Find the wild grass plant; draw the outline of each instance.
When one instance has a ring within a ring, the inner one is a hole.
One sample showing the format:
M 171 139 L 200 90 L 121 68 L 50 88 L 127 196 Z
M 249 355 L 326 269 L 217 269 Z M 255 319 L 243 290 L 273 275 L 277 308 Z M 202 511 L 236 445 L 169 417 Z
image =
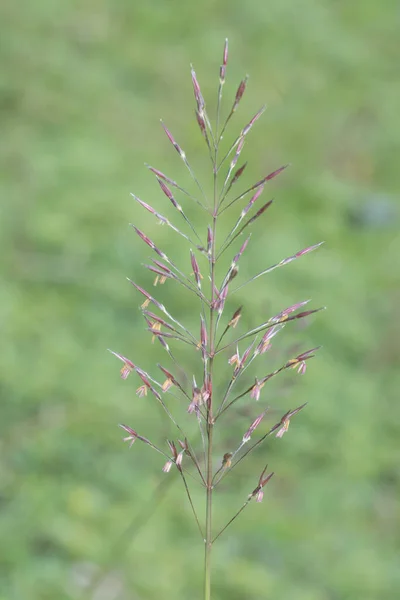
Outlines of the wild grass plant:
M 176 214 L 174 222 L 143 200 L 132 194 L 137 203 L 171 231 L 179 240 L 181 257 L 186 254 L 190 272 L 185 272 L 175 259 L 165 252 L 136 225 L 131 225 L 139 237 L 156 255 L 145 267 L 154 278 L 154 285 L 173 285 L 190 296 L 190 309 L 198 318 L 198 330 L 194 331 L 169 307 L 137 282 L 129 281 L 143 299 L 141 310 L 148 332 L 165 350 L 167 364 L 157 364 L 160 377 L 141 368 L 134 358 L 111 351 L 122 362 L 121 377 L 126 380 L 131 373 L 141 381 L 136 393 L 140 397 L 150 396 L 159 404 L 177 434 L 163 443 L 155 441 L 152 432 L 139 432 L 130 425 L 120 424 L 130 447 L 138 440 L 160 455 L 160 468 L 166 474 L 175 468 L 178 472 L 204 546 L 204 600 L 211 599 L 212 547 L 251 502 L 260 503 L 274 473 L 268 465 L 259 473 L 254 473 L 254 485 L 244 492 L 238 510 L 223 523 L 214 521 L 213 510 L 221 483 L 245 459 L 251 472 L 251 454 L 270 437 L 281 438 L 287 433 L 291 419 L 304 409 L 305 403 L 281 414 L 272 425 L 266 427 L 264 418 L 270 409 L 265 400 L 265 385 L 288 369 L 303 375 L 318 348 L 303 349 L 288 356 L 278 368 L 266 370 L 264 365 L 275 338 L 290 322 L 307 318 L 322 309 L 305 307 L 310 300 L 302 300 L 288 307 L 248 330 L 240 331 L 240 319 L 246 305 L 239 305 L 232 313 L 226 310 L 237 290 L 250 288 L 253 281 L 317 249 L 321 243 L 311 245 L 253 275 L 248 281 L 239 281 L 239 263 L 245 259 L 253 224 L 268 213 L 274 200 L 261 200 L 268 190 L 269 182 L 285 171 L 288 165 L 276 166 L 255 183 L 239 191 L 247 163 L 241 161 L 245 145 L 255 124 L 265 111 L 265 106 L 261 107 L 231 142 L 225 143 L 227 130 L 246 90 L 247 76 L 241 81 L 227 115 L 223 117 L 222 102 L 228 59 L 228 44 L 226 40 L 220 68 L 215 120 L 209 116 L 195 71 L 190 69 L 195 99 L 195 115 L 212 168 L 212 189 L 208 190 L 198 179 L 193 165 L 166 125 L 161 122 L 165 133 L 191 177 L 195 190 L 191 191 L 153 166 L 147 165 Z M 242 418 L 236 409 L 244 403 L 250 404 L 253 417 L 243 427 L 243 435 L 232 448 L 220 449 L 228 412 L 238 419 Z M 191 374 L 176 350 L 180 345 L 197 357 L 200 376 Z M 204 507 L 200 510 L 193 498 L 192 487 L 194 478 L 203 489 Z M 233 228 L 221 235 L 221 222 L 232 211 L 236 211 Z M 197 423 L 198 437 L 187 433 L 184 412 Z M 196 203 L 200 219 L 194 220 L 185 208 L 186 203 Z M 226 363 L 230 370 L 226 378 Z

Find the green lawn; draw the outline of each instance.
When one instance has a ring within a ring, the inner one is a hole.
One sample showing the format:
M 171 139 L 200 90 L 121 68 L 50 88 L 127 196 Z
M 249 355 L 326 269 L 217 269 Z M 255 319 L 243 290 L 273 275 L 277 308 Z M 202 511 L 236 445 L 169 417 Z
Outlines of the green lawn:
M 308 401 L 282 440 L 273 438 L 222 486 L 214 517 L 223 525 L 252 491 L 267 459 L 275 473 L 262 504 L 251 504 L 214 547 L 214 600 L 277 598 L 287 600 L 394 600 L 400 593 L 399 501 L 400 331 L 398 315 L 400 254 L 399 207 L 400 94 L 398 33 L 400 14 L 397 2 L 306 0 L 190 2 L 39 1 L 1 6 L 0 150 L 1 230 L 0 314 L 2 338 L 1 384 L 0 600 L 74 600 L 193 599 L 201 597 L 203 548 L 179 479 L 161 472 L 160 458 L 138 442 L 129 452 L 116 423 L 125 422 L 160 444 L 174 433 L 151 397 L 137 398 L 135 376 L 123 382 L 119 376 L 120 364 L 106 349 L 123 353 L 156 376 L 156 362 L 170 366 L 161 346 L 152 344 L 138 309 L 141 300 L 126 277 L 151 290 L 151 275 L 141 268 L 151 253 L 127 224 L 135 222 L 186 270 L 191 271 L 187 244 L 133 202 L 131 191 L 172 219 L 176 217 L 144 163 L 150 163 L 187 187 L 191 181 L 159 125 L 161 117 L 183 147 L 210 194 L 211 180 L 206 148 L 195 121 L 189 64 L 193 62 L 211 113 L 214 109 L 224 38 L 229 37 L 230 51 L 223 109 L 228 110 L 242 76 L 250 74 L 248 88 L 226 138 L 228 142 L 266 101 L 268 109 L 252 131 L 243 153 L 248 163 L 241 186 L 248 186 L 288 161 L 292 167 L 268 184 L 263 196 L 276 202 L 254 226 L 251 242 L 242 258 L 238 282 L 309 245 L 325 240 L 324 247 L 240 290 L 228 306 L 245 305 L 241 327 L 252 327 L 296 302 L 312 298 L 312 307 L 327 306 L 327 310 L 310 319 L 305 328 L 295 322 L 284 329 L 276 354 L 263 356 L 264 373 L 276 367 L 293 347 L 324 346 L 301 379 L 291 371 L 266 389 L 258 407 L 248 398 L 240 408 L 255 417 L 267 403 L 279 414 Z M 197 334 L 199 309 L 171 282 L 153 292 Z M 221 455 L 236 445 L 249 423 L 248 415 L 226 420 L 218 441 Z M 189 372 L 200 373 L 199 354 L 180 352 Z M 205 230 L 197 209 L 181 198 L 189 217 Z M 184 406 L 170 405 L 195 432 Z M 227 232 L 236 217 L 233 212 L 221 230 Z M 194 486 L 194 501 L 202 502 L 201 488 Z M 221 379 L 229 371 L 224 357 L 221 363 Z

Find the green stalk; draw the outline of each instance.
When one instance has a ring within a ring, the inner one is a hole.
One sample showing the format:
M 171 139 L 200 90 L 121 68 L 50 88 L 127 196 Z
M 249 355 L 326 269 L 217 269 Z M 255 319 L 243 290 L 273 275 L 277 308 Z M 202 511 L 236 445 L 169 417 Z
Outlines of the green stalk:
M 205 561 L 204 584 L 204 600 L 211 600 L 211 561 L 212 539 L 212 494 L 213 490 L 212 485 L 212 448 L 213 426 L 211 423 L 208 430 L 208 440 L 207 463 L 207 486 L 206 509 L 206 528 L 205 551 Z
M 213 467 L 212 463 L 213 447 L 213 430 L 214 426 L 213 407 L 213 399 L 211 394 L 210 404 L 207 413 L 207 458 L 206 481 L 206 526 L 205 549 L 204 572 L 204 600 L 211 600 L 211 566 L 212 536 L 212 511 L 213 489 Z M 217 171 L 216 171 L 218 147 L 215 149 L 214 172 L 214 202 L 212 228 L 212 242 L 210 262 L 211 294 L 211 298 L 209 328 L 209 376 L 211 384 L 213 383 L 213 369 L 215 349 L 215 339 L 214 322 L 215 310 L 213 306 L 213 302 L 215 298 L 214 290 L 215 278 L 216 244 L 216 233 L 218 194 L 217 187 Z

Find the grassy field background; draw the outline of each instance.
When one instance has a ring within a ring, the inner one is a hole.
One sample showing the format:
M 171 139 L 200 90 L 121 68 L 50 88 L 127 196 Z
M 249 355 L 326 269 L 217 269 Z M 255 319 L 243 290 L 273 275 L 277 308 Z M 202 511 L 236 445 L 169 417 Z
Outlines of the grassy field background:
M 215 517 L 222 525 L 246 498 L 267 459 L 275 473 L 262 504 L 252 504 L 214 548 L 214 597 L 223 600 L 278 598 L 291 600 L 394 600 L 400 594 L 399 547 L 399 437 L 400 287 L 399 203 L 400 95 L 398 34 L 400 18 L 398 2 L 308 0 L 188 2 L 39 1 L 3 4 L 0 9 L 1 221 L 0 317 L 1 321 L 0 600 L 135 600 L 201 598 L 203 548 L 179 479 L 162 474 L 160 460 L 145 447 L 123 445 L 117 423 L 125 422 L 159 443 L 173 434 L 151 398 L 137 399 L 135 378 L 119 379 L 120 363 L 105 350 L 109 347 L 130 357 L 155 375 L 155 363 L 167 360 L 145 331 L 138 307 L 141 300 L 125 278 L 130 277 L 148 289 L 152 278 L 141 266 L 150 254 L 127 224 L 135 221 L 186 269 L 190 269 L 188 247 L 134 204 L 130 191 L 173 217 L 145 161 L 188 186 L 184 169 L 161 129 L 159 119 L 163 118 L 187 153 L 209 191 L 210 183 L 206 150 L 194 119 L 189 63 L 193 62 L 211 112 L 215 103 L 223 41 L 229 37 L 230 53 L 223 109 L 228 110 L 240 79 L 249 72 L 248 90 L 232 123 L 233 136 L 266 101 L 269 108 L 248 139 L 243 186 L 289 161 L 292 166 L 263 192 L 276 200 L 268 215 L 255 226 L 252 241 L 242 260 L 239 281 L 306 246 L 325 240 L 323 248 L 240 291 L 232 305 L 246 304 L 242 327 L 253 325 L 296 302 L 312 298 L 312 305 L 329 307 L 303 327 L 286 327 L 279 348 L 324 346 L 302 379 L 292 373 L 267 389 L 261 401 L 279 412 L 309 402 L 282 440 L 273 440 L 222 487 Z M 157 291 L 171 311 L 197 331 L 198 312 L 172 283 Z M 250 420 L 241 416 L 226 423 L 220 442 L 221 455 L 241 437 Z M 199 355 L 182 356 L 189 370 L 198 369 Z M 261 409 L 246 401 L 247 413 L 255 416 Z M 265 355 L 267 372 L 279 355 Z M 199 211 L 188 204 L 187 212 L 196 223 Z M 200 502 L 200 488 L 194 488 L 195 501 Z

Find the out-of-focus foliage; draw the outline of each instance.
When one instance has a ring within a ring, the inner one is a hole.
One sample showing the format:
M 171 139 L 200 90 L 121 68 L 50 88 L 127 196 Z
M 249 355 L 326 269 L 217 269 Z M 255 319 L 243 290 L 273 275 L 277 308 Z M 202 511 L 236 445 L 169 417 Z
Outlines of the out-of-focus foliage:
M 223 108 L 227 110 L 242 76 L 250 72 L 249 86 L 231 128 L 239 130 L 266 100 L 269 108 L 250 136 L 245 151 L 249 164 L 243 177 L 247 185 L 289 160 L 293 165 L 263 193 L 277 200 L 256 227 L 236 282 L 310 244 L 325 240 L 325 247 L 240 291 L 235 300 L 246 305 L 243 322 L 251 326 L 298 301 L 312 298 L 314 306 L 327 305 L 329 310 L 310 320 L 309 327 L 286 326 L 281 348 L 324 346 L 301 379 L 293 373 L 265 391 L 259 406 L 243 403 L 253 416 L 267 403 L 279 414 L 308 401 L 282 440 L 273 440 L 222 488 L 215 518 L 223 525 L 253 489 L 267 457 L 275 473 L 262 504 L 252 504 L 214 548 L 215 599 L 386 600 L 399 597 L 399 433 L 398 370 L 400 354 L 398 309 L 399 237 L 399 5 L 395 2 L 306 0 L 190 2 L 41 1 L 7 3 L 1 5 L 0 157 L 1 163 L 1 405 L 0 600 L 200 598 L 203 548 L 178 478 L 170 487 L 156 487 L 165 478 L 158 457 L 138 443 L 128 451 L 115 424 L 125 422 L 159 441 L 172 434 L 151 398 L 137 399 L 134 378 L 119 380 L 119 362 L 105 351 L 110 346 L 155 373 L 156 361 L 169 365 L 157 344 L 152 346 L 137 307 L 141 300 L 124 276 L 150 287 L 151 276 L 140 268 L 150 252 L 126 225 L 133 220 L 190 270 L 188 247 L 134 204 L 130 191 L 172 216 L 154 179 L 142 164 L 147 161 L 187 185 L 187 176 L 158 123 L 162 116 L 208 185 L 206 149 L 194 119 L 189 63 L 193 61 L 211 112 L 215 101 L 224 37 L 230 38 L 230 55 Z M 171 283 L 158 291 L 170 309 L 197 329 L 197 312 Z M 248 416 L 226 421 L 221 453 L 230 450 L 249 424 Z M 264 355 L 264 373 L 277 357 Z M 188 214 L 196 221 L 197 210 L 189 205 Z M 199 503 L 202 491 L 195 487 L 194 496 Z M 161 504 L 144 525 L 150 509 Z

